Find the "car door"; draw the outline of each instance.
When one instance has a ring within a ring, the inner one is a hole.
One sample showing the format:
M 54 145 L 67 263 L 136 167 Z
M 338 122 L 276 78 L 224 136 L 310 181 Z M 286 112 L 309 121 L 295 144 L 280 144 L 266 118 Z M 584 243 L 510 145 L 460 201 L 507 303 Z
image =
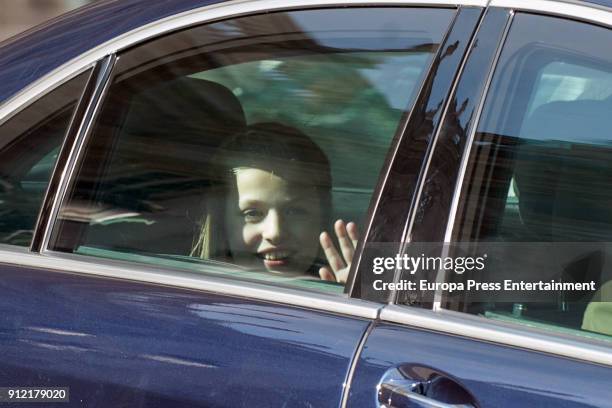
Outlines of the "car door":
M 610 179 L 609 133 L 610 59 L 605 46 L 611 38 L 609 11 L 586 5 L 552 5 L 494 0 L 483 18 L 441 123 L 431 130 L 437 139 L 407 222 L 388 241 L 401 239 L 405 244 L 399 249 L 368 237 L 359 267 L 362 279 L 352 286 L 367 297 L 388 299 L 395 304 L 386 306 L 363 344 L 352 378 L 347 406 L 428 407 L 611 407 L 612 354 L 609 311 L 608 222 Z M 423 263 L 413 269 L 403 256 Z
M 444 58 L 453 59 L 446 74 L 452 78 L 467 44 L 463 34 L 473 32 L 481 11 L 478 7 L 371 7 L 317 8 L 312 4 L 295 10 L 272 12 L 262 3 L 247 15 L 229 4 L 225 15 L 222 7 L 198 10 L 166 21 L 155 38 L 142 42 L 141 32 L 107 44 L 109 55 L 97 62 L 67 134 L 32 236 L 23 241 L 30 249 L 2 245 L 2 359 L 0 371 L 3 384 L 12 387 L 64 387 L 71 406 L 341 406 L 348 376 L 358 346 L 381 305 L 345 295 L 343 285 L 321 280 L 317 275 L 287 276 L 246 268 L 227 255 L 218 259 L 199 250 L 198 241 L 206 224 L 201 203 L 215 184 L 212 164 L 226 141 L 246 126 L 273 121 L 307 134 L 328 157 L 331 174 L 329 220 L 341 218 L 367 226 L 369 202 L 382 190 L 380 172 L 393 154 L 417 95 Z M 282 214 L 299 215 L 310 210 L 300 207 Z M 437 85 L 438 96 L 449 90 Z M 408 195 L 401 200 L 406 208 Z

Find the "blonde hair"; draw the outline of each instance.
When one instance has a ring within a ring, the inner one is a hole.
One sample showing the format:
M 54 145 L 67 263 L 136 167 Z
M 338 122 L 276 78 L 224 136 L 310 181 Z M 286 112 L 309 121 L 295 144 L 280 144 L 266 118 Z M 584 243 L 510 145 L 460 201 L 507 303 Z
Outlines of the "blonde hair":
M 211 231 L 211 224 L 212 220 L 211 214 L 204 214 L 202 225 L 200 231 L 195 240 L 190 253 L 190 256 L 196 257 L 204 259 L 211 259 Z
M 224 225 L 224 203 L 225 189 L 215 188 L 210 188 L 205 196 L 203 205 L 204 211 L 199 225 L 199 229 L 194 241 L 190 255 L 196 257 L 203 259 L 216 259 L 229 260 L 231 256 L 228 251 Z M 223 197 L 218 196 L 223 195 Z

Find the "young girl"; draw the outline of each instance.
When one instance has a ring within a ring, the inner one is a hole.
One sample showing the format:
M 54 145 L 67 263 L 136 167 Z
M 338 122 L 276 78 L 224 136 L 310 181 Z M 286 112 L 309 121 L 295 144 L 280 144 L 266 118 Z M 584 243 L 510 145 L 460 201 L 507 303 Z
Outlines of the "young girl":
M 329 234 L 323 231 L 329 226 L 331 203 L 331 178 L 329 161 L 323 151 L 307 136 L 294 128 L 276 123 L 260 123 L 248 127 L 221 146 L 212 163 L 211 185 L 206 194 L 206 213 L 198 239 L 192 254 L 203 258 L 225 260 L 251 269 L 294 275 L 318 275 L 322 279 L 344 283 L 357 240 L 357 225 L 339 220 L 333 225 L 342 251 L 337 251 Z M 328 262 L 322 261 L 321 248 Z

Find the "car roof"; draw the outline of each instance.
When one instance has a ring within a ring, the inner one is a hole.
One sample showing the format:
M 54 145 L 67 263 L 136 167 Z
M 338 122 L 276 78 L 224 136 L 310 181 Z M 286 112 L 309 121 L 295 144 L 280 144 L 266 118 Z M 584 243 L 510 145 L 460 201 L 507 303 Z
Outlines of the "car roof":
M 74 10 L 0 43 L 0 105 L 28 85 L 81 54 L 118 36 L 144 25 L 169 16 L 209 5 L 223 2 L 228 0 L 102 0 Z M 612 0 L 583 0 L 576 3 L 606 6 L 612 8 Z
M 0 43 L 0 104 L 26 86 L 86 51 L 133 29 L 165 17 L 223 1 L 222 0 L 104 0 L 80 8 L 51 20 L 12 38 Z

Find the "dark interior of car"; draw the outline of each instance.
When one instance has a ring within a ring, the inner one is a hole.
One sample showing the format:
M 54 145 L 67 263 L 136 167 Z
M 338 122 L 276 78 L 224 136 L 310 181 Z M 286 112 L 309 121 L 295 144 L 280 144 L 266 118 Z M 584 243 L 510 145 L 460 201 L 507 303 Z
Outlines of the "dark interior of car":
M 538 65 L 522 71 L 522 76 L 515 75 L 506 85 L 513 97 L 503 101 L 504 111 L 511 113 L 484 128 L 497 130 L 477 133 L 475 147 L 472 152 L 472 166 L 467 173 L 472 175 L 472 183 L 481 187 L 468 193 L 468 202 L 473 204 L 463 206 L 463 222 L 458 235 L 473 241 L 507 243 L 499 246 L 501 252 L 491 259 L 488 279 L 496 275 L 517 278 L 551 280 L 562 282 L 595 282 L 597 286 L 612 278 L 607 267 L 612 252 L 605 243 L 612 240 L 612 192 L 608 187 L 612 181 L 612 148 L 609 143 L 612 126 L 612 97 L 601 100 L 584 99 L 543 103 L 529 115 L 524 100 L 529 100 L 539 71 L 547 64 L 560 58 L 558 50 L 537 50 L 541 53 Z M 539 292 L 536 299 L 522 302 L 520 315 L 524 318 L 580 329 L 586 307 L 594 294 L 588 291 Z M 474 314 L 491 311 L 511 313 L 516 303 L 467 301 L 463 306 Z M 542 243 L 541 248 L 534 244 L 529 248 L 511 243 Z M 534 54 L 529 54 L 530 62 L 538 61 Z
M 208 162 L 220 143 L 230 135 L 245 126 L 244 114 L 236 97 L 227 89 L 217 83 L 183 77 L 145 90 L 132 96 L 114 141 L 113 154 L 106 166 L 103 185 L 97 187 L 96 201 L 100 210 L 98 219 L 94 216 L 89 220 L 90 226 L 82 240 L 83 245 L 134 252 L 189 255 L 201 215 L 201 200 L 210 181 L 203 163 Z

